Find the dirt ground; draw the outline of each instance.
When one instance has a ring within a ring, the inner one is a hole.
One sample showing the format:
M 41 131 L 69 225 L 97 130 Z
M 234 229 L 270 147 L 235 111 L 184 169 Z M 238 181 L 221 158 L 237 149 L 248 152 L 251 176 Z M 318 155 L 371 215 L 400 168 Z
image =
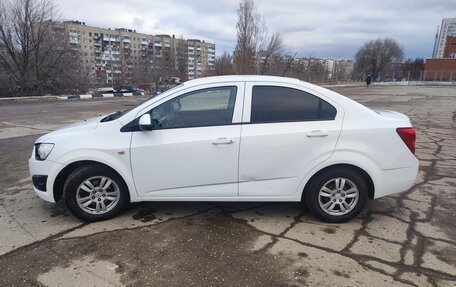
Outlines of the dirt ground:
M 135 204 L 119 217 L 109 221 L 88 224 L 75 219 L 62 204 L 50 204 L 39 199 L 32 190 L 27 161 L 31 154 L 34 140 L 42 134 L 74 121 L 129 107 L 147 99 L 143 97 L 86 100 L 81 101 L 31 100 L 4 101 L 0 103 L 0 186 L 0 286 L 271 286 L 456 286 L 456 87 L 373 86 L 369 88 L 358 86 L 354 87 L 331 87 L 336 91 L 356 100 L 369 107 L 391 109 L 408 115 L 417 130 L 417 156 L 420 160 L 420 172 L 413 188 L 407 192 L 370 201 L 359 217 L 345 224 L 325 224 L 312 217 L 299 203 L 242 203 L 158 202 Z

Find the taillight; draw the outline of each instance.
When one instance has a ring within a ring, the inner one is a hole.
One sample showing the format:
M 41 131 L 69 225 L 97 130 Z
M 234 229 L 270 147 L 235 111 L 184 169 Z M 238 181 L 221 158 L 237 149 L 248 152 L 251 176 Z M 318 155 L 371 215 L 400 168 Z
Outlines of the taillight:
M 416 133 L 414 129 L 412 128 L 397 128 L 396 130 L 399 135 L 404 142 L 413 154 L 415 154 L 415 149 Z

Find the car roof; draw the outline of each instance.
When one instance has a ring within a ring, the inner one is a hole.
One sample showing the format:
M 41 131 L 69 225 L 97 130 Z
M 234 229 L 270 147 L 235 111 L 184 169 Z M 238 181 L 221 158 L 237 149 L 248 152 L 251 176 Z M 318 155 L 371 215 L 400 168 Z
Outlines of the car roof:
M 216 83 L 225 82 L 255 82 L 262 81 L 269 82 L 267 81 L 274 82 L 299 84 L 303 84 L 304 82 L 294 78 L 274 76 L 258 75 L 228 75 L 224 76 L 219 76 L 205 77 L 187 81 L 182 84 L 188 87 L 204 84 Z

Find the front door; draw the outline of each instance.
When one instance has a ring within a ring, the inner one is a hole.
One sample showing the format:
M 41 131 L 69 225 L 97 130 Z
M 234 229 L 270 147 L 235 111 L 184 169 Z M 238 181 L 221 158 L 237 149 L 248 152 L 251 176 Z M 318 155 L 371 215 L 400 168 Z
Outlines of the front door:
M 238 157 L 240 145 L 241 119 L 244 90 L 244 83 L 226 83 L 222 86 L 214 85 L 204 87 L 194 88 L 190 91 L 185 91 L 169 100 L 154 107 L 149 112 L 155 127 L 152 131 L 141 131 L 133 132 L 131 147 L 131 165 L 137 191 L 142 198 L 185 199 L 220 197 L 236 197 L 238 193 Z

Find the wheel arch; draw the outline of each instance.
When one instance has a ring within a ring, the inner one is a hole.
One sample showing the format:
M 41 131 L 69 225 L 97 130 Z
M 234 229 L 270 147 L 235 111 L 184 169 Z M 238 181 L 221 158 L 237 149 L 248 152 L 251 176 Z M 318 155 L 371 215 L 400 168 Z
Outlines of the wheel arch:
M 305 185 L 301 196 L 301 200 L 303 200 L 306 192 L 312 181 L 318 176 L 325 171 L 329 169 L 341 167 L 348 168 L 353 170 L 360 174 L 365 180 L 367 184 L 368 188 L 368 197 L 369 199 L 373 199 L 375 194 L 375 186 L 371 176 L 363 169 L 355 165 L 351 164 L 334 164 L 325 167 L 319 170 L 311 176 L 311 178 L 307 181 Z
M 73 171 L 82 166 L 89 165 L 98 165 L 108 169 L 116 173 L 123 182 L 128 189 L 128 185 L 125 180 L 120 173 L 111 167 L 103 163 L 97 161 L 91 160 L 81 160 L 70 163 L 66 166 L 59 172 L 54 181 L 53 186 L 53 196 L 56 203 L 61 200 L 63 195 L 65 183 L 68 177 Z M 127 190 L 127 194 L 129 195 L 129 202 L 130 200 L 130 192 L 131 191 Z

